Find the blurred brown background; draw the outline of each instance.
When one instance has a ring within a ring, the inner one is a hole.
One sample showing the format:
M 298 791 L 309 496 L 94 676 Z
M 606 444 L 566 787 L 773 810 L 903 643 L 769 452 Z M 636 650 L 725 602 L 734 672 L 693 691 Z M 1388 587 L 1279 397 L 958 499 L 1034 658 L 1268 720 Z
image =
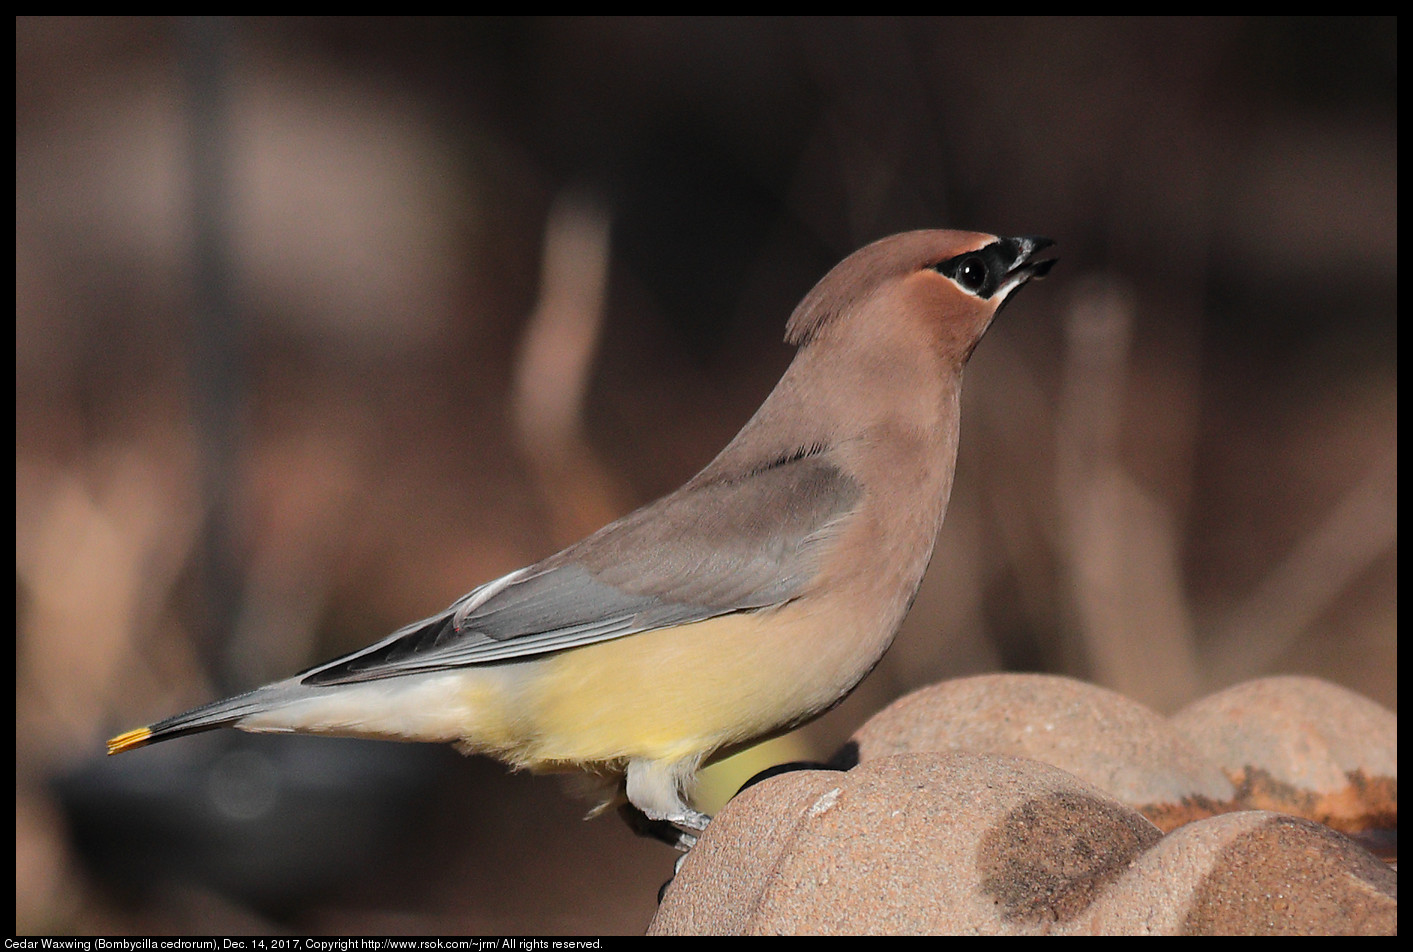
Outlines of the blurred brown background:
M 1389 19 L 1050 20 L 18 19 L 16 48 L 17 932 L 641 932 L 676 855 L 605 818 L 588 823 L 562 785 L 431 747 L 208 735 L 104 761 L 104 737 L 361 646 L 675 486 L 706 462 L 759 403 L 789 359 L 782 326 L 799 297 L 836 261 L 869 240 L 912 227 L 948 227 L 1056 237 L 1061 264 L 1005 311 L 971 361 L 956 490 L 928 580 L 890 655 L 843 706 L 703 791 L 709 804 L 765 762 L 826 756 L 867 716 L 914 686 L 997 669 L 1052 671 L 1090 678 L 1170 713 L 1198 695 L 1261 673 L 1316 673 L 1396 707 L 1396 21 Z

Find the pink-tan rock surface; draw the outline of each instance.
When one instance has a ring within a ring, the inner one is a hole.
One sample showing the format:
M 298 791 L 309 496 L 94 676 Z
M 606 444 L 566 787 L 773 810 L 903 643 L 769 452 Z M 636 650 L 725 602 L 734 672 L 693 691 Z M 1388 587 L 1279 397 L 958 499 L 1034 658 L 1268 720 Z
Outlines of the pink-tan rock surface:
M 1309 820 L 1265 811 L 1241 811 L 1194 822 L 1171 833 L 1137 859 L 1128 871 L 1067 929 L 1071 933 L 1175 935 L 1390 935 L 1397 934 L 1397 873 L 1340 833 Z
M 1306 817 L 1349 834 L 1397 826 L 1397 715 L 1366 698 L 1325 681 L 1307 677 L 1270 677 L 1243 683 L 1198 700 L 1173 716 L 1170 723 L 1210 762 L 1218 766 L 1235 787 L 1237 800 L 1244 808 L 1274 810 Z
M 899 755 L 863 764 L 848 772 L 809 771 L 775 777 L 749 788 L 714 820 L 666 893 L 649 933 L 778 934 L 887 934 L 929 932 L 1016 934 L 1044 932 L 1083 913 L 1103 886 L 1119 878 L 1137 854 L 1161 839 L 1161 832 L 1138 814 L 1069 774 L 1038 761 L 964 753 Z
M 1031 758 L 1053 764 L 1096 786 L 1139 811 L 1166 831 L 1194 819 L 1233 809 L 1236 792 L 1228 777 L 1160 714 L 1120 694 L 1067 677 L 1005 673 L 952 680 L 914 691 L 873 716 L 852 738 L 860 763 L 901 752 L 968 750 Z
M 667 890 L 649 931 L 654 934 L 1397 934 L 1397 873 L 1337 829 L 1396 828 L 1396 715 L 1342 688 L 1309 678 L 1272 678 L 1248 682 L 1198 701 L 1170 720 L 1114 692 L 1062 677 L 999 675 L 951 681 L 920 690 L 882 711 L 861 728 L 835 762 L 851 769 L 789 771 L 746 788 L 713 821 Z

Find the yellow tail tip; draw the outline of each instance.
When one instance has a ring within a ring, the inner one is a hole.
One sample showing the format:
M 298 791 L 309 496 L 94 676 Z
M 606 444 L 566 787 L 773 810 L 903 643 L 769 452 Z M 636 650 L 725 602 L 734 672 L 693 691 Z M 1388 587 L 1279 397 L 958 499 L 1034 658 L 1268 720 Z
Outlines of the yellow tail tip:
M 107 741 L 107 754 L 112 755 L 143 746 L 147 743 L 152 736 L 152 731 L 146 727 L 142 727 L 119 735 Z

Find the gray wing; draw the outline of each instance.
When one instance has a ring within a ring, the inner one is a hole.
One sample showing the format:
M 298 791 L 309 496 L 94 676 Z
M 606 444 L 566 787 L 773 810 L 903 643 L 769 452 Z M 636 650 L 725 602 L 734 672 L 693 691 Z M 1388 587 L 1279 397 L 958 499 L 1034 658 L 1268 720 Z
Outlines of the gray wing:
M 862 494 L 857 482 L 828 460 L 821 447 L 810 447 L 741 474 L 711 475 L 710 469 L 674 493 L 627 516 L 550 558 L 479 587 L 439 614 L 406 627 L 370 647 L 306 672 L 302 683 L 313 685 L 341 684 L 527 658 L 649 630 L 781 604 L 796 596 L 816 571 L 820 545 L 853 510 Z

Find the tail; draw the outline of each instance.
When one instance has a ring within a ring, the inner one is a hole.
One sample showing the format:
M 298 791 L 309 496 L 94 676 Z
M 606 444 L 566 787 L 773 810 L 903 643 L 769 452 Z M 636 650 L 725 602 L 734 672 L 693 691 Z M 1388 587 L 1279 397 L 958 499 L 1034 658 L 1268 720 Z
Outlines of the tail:
M 468 684 L 471 674 L 465 671 L 444 671 L 333 685 L 309 684 L 310 671 L 122 734 L 107 741 L 108 754 L 115 754 L 180 736 L 226 727 L 261 733 L 302 733 L 395 740 L 449 743 L 477 737 L 487 717 L 493 728 L 503 706 L 500 696 L 507 674 L 495 665 L 481 672 L 481 677 Z M 480 720 L 468 717 L 468 711 L 478 711 Z
M 107 753 L 111 755 L 146 746 L 158 742 L 190 734 L 231 726 L 248 715 L 267 709 L 267 689 L 258 689 L 242 695 L 211 703 L 163 720 L 151 725 L 126 732 L 107 741 Z

